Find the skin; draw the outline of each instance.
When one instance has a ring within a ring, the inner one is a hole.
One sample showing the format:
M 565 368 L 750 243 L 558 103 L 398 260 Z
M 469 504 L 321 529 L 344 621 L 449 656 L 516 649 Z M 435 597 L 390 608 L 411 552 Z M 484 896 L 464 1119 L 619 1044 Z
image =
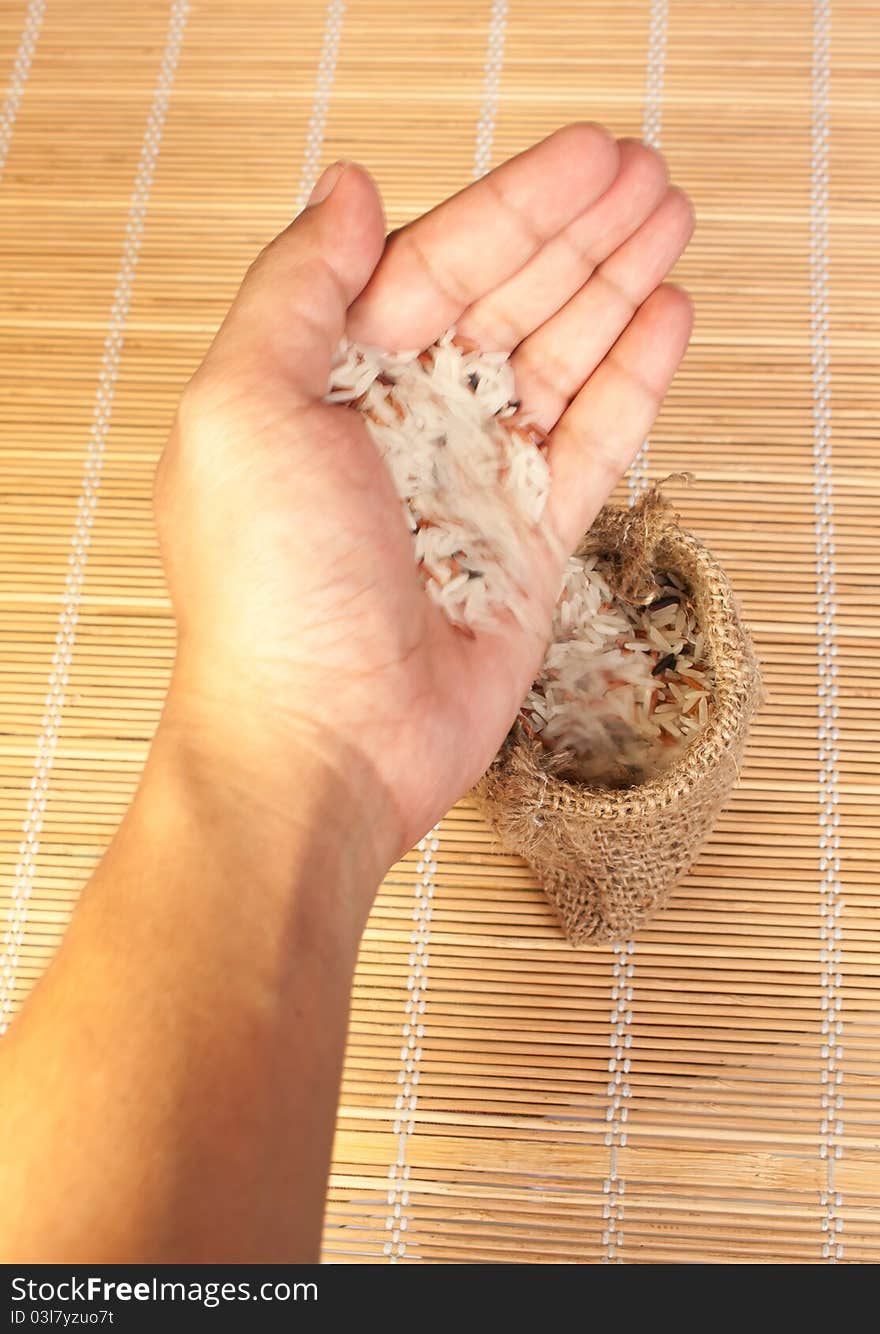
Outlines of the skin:
M 653 150 L 582 123 L 565 127 L 387 239 L 379 195 L 366 171 L 347 163 L 328 169 L 310 206 L 254 262 L 205 360 L 186 389 L 156 477 L 156 512 L 179 646 L 164 711 L 133 806 L 82 896 L 63 945 L 0 1048 L 1 1256 L 14 1262 L 279 1262 L 317 1259 L 353 969 L 363 928 L 381 876 L 476 779 L 493 757 L 541 660 L 564 549 L 573 548 L 646 436 L 691 333 L 687 295 L 662 282 L 691 237 L 692 209 Z M 390 481 L 358 415 L 321 402 L 333 349 L 342 333 L 388 348 L 424 347 L 452 325 L 484 346 L 510 352 L 523 404 L 551 434 L 549 524 L 559 541 L 535 547 L 532 632 L 506 622 L 473 638 L 455 631 L 422 591 Z

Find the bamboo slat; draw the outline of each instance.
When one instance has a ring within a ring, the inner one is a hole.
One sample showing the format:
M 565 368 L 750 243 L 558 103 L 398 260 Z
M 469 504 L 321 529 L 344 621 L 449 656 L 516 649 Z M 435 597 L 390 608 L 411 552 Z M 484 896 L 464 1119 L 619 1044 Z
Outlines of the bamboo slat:
M 150 518 L 151 476 L 172 411 L 255 250 L 290 219 L 319 162 L 358 157 L 377 177 L 394 227 L 471 179 L 479 141 L 497 162 L 569 119 L 603 119 L 619 134 L 652 134 L 697 205 L 698 231 L 678 275 L 696 297 L 695 339 L 649 444 L 650 476 L 688 469 L 699 481 L 676 497 L 684 520 L 716 551 L 731 575 L 763 659 L 768 695 L 733 802 L 667 911 L 626 949 L 568 950 L 527 868 L 499 851 L 467 798 L 448 814 L 427 850 L 412 852 L 386 877 L 361 950 L 327 1213 L 324 1254 L 329 1262 L 876 1262 L 880 1257 L 880 838 L 877 825 L 880 655 L 879 408 L 880 29 L 874 7 L 856 0 L 425 0 L 298 0 L 214 0 L 50 3 L 35 30 L 36 3 L 10 0 L 0 8 L 0 89 L 7 97 L 0 165 L 0 907 L 10 918 L 0 971 L 0 993 L 19 1006 L 57 946 L 81 888 L 126 808 L 155 725 L 173 653 L 173 631 Z M 153 171 L 116 378 L 73 640 L 58 642 L 98 392 L 146 129 L 174 15 L 186 21 Z M 820 616 L 823 558 L 834 563 L 831 622 Z M 820 737 L 820 705 L 834 682 L 836 736 Z M 50 678 L 55 651 L 65 653 L 62 704 Z M 821 527 L 826 481 L 833 501 L 833 533 Z M 836 654 L 820 658 L 824 624 Z M 837 823 L 819 823 L 831 799 Z

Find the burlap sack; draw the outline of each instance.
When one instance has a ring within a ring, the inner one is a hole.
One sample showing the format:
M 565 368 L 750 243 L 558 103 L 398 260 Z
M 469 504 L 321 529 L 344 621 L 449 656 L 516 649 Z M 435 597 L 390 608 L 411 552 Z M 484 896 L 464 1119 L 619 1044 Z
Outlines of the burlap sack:
M 751 642 L 726 575 L 703 545 L 680 526 L 656 487 L 631 509 L 604 507 L 580 550 L 601 552 L 611 562 L 613 591 L 633 604 L 647 601 L 654 586 L 651 570 L 668 571 L 683 578 L 690 589 L 715 672 L 716 686 L 709 724 L 666 771 L 639 786 L 623 790 L 598 789 L 567 780 L 558 773 L 565 761 L 526 736 L 518 721 L 473 795 L 504 848 L 522 856 L 534 869 L 570 943 L 578 946 L 628 938 L 655 913 L 696 858 L 737 778 L 750 720 L 760 698 L 760 677 Z

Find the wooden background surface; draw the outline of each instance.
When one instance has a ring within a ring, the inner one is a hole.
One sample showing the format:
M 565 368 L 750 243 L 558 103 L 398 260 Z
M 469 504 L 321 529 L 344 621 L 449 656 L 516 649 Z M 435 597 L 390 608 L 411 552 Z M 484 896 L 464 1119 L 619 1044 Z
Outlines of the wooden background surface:
M 498 852 L 467 800 L 388 877 L 372 917 L 360 962 L 325 1234 L 328 1261 L 870 1262 L 880 1260 L 880 914 L 878 910 L 878 373 L 880 261 L 880 10 L 874 0 L 421 0 L 138 0 L 3 0 L 0 13 L 0 499 L 0 1007 L 6 1016 L 21 1002 L 57 945 L 81 887 L 121 817 L 145 754 L 169 670 L 174 638 L 150 519 L 150 478 L 180 386 L 198 361 L 251 255 L 300 207 L 320 166 L 340 156 L 359 158 L 377 175 L 394 226 L 568 119 L 590 118 L 659 140 L 698 208 L 698 233 L 680 272 L 697 299 L 695 340 L 649 446 L 650 476 L 686 467 L 700 479 L 679 503 L 685 520 L 726 563 L 758 642 L 769 692 L 735 799 L 666 914 L 625 949 L 568 950 L 524 867 Z

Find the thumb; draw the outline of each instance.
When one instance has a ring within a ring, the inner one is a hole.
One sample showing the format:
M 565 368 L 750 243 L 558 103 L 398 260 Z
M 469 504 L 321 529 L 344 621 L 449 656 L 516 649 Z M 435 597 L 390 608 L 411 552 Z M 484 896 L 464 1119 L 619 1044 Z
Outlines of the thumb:
M 251 266 L 206 358 L 206 364 L 230 373 L 280 374 L 303 406 L 323 396 L 326 389 L 332 353 L 344 331 L 348 307 L 366 285 L 382 255 L 385 233 L 384 215 L 377 187 L 367 172 L 356 164 L 336 163 L 320 179 L 307 206 L 287 229 L 267 245 Z

